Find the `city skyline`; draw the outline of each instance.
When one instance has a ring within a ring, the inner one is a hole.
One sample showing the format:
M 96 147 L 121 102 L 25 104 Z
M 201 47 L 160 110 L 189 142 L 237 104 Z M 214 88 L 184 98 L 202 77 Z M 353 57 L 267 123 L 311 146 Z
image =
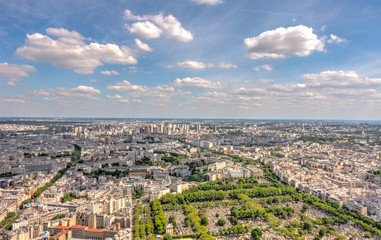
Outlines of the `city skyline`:
M 192 0 L 140 1 L 99 1 L 95 4 L 87 1 L 66 1 L 52 3 L 48 1 L 28 1 L 0 2 L 0 104 L 0 117 L 60 117 L 139 118 L 286 119 L 324 119 L 381 120 L 381 76 L 379 55 L 381 47 L 378 43 L 381 33 L 379 26 L 381 5 L 376 1 L 359 2 L 350 0 L 345 4 L 327 1 L 313 1 L 298 3 L 287 1 L 271 1 Z

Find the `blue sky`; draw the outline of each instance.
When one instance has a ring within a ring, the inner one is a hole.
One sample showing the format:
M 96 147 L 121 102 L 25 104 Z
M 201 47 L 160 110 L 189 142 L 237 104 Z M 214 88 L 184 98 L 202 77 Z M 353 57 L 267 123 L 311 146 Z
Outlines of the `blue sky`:
M 377 1 L 315 1 L 194 0 L 64 1 L 30 0 L 20 1 L 0 1 L 0 116 L 69 117 L 132 117 L 175 118 L 270 118 L 313 119 L 381 119 L 381 3 Z

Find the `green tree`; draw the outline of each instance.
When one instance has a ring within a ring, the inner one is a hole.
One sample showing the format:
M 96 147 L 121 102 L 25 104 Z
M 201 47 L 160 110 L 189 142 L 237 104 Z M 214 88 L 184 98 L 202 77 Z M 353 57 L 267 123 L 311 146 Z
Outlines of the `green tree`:
M 168 222 L 172 223 L 174 228 L 178 227 L 177 226 L 177 224 L 174 216 L 172 214 L 169 218 Z
M 206 226 L 208 226 L 209 222 L 207 217 L 205 216 L 204 215 L 201 219 L 201 225 Z
M 309 209 L 310 209 L 309 205 L 304 203 L 301 211 L 303 213 L 307 212 L 305 211 Z
M 320 229 L 319 232 L 319 236 L 322 237 L 324 236 L 326 232 L 325 231 L 324 229 Z
M 185 225 L 188 227 L 191 225 L 191 221 L 190 221 L 189 217 L 186 217 L 184 220 Z
M 369 238 L 373 237 L 372 236 L 370 232 L 365 232 L 364 235 L 364 237 Z
M 224 219 L 219 219 L 217 223 L 219 226 L 224 226 L 226 224 L 226 220 Z
M 312 229 L 313 225 L 313 223 L 309 221 L 305 222 L 304 221 L 303 228 L 304 230 L 309 231 Z
M 256 228 L 252 230 L 251 235 L 253 240 L 261 240 L 262 236 L 262 230 L 258 228 Z
M 343 235 L 339 235 L 335 238 L 338 240 L 345 240 L 348 238 Z
M 166 233 L 167 234 L 164 234 L 163 240 L 172 240 L 172 236 Z

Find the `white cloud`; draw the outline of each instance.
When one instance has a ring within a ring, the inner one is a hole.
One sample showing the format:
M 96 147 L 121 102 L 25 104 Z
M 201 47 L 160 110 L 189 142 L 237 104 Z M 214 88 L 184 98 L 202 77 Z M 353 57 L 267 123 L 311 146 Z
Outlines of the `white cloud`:
M 266 84 L 274 82 L 274 80 L 272 79 L 260 79 L 258 80 L 246 80 L 243 82 L 248 83 L 255 83 Z
M 92 87 L 80 85 L 74 88 L 63 88 L 49 89 L 47 90 L 51 95 L 63 97 L 72 98 L 72 100 L 83 99 L 94 99 L 94 95 L 99 94 L 102 92 L 101 91 Z
M 227 87 L 226 83 L 220 82 L 212 82 L 208 80 L 202 78 L 196 77 L 192 77 L 194 78 L 187 77 L 189 78 L 182 78 L 184 79 L 177 78 L 173 83 L 174 86 L 183 88 L 192 89 L 220 89 L 225 88 Z
M 302 76 L 304 79 L 308 80 L 306 84 L 311 87 L 330 88 L 360 88 L 377 87 L 381 86 L 381 78 L 373 78 L 363 77 L 359 75 L 354 71 L 326 71 L 316 74 L 306 74 Z
M 144 43 L 138 39 L 135 39 L 135 43 L 138 49 L 143 51 L 152 52 L 152 49 L 148 44 Z
M 41 89 L 39 90 L 34 90 L 30 92 L 29 93 L 29 94 L 39 96 L 46 96 L 50 95 L 48 91 Z
M 8 81 L 8 85 L 11 86 L 15 86 L 14 82 L 20 81 L 21 78 L 30 76 L 28 72 L 34 72 L 38 70 L 34 67 L 29 65 L 21 65 L 4 63 L 0 63 L 0 77 L 3 77 L 4 80 Z
M 242 88 L 234 89 L 230 92 L 234 95 L 248 95 L 246 96 L 255 95 L 265 95 L 270 93 L 265 89 L 263 88 L 254 88 L 256 87 L 251 88 L 241 87 Z
M 153 16 L 153 22 L 159 25 L 159 27 L 163 30 L 163 34 L 167 37 L 174 40 L 182 42 L 188 42 L 193 40 L 194 38 L 193 34 L 189 31 L 184 29 L 181 24 L 174 16 L 170 15 L 164 17 L 161 13 L 157 15 Z
M 88 86 L 80 85 L 74 88 L 65 88 L 45 89 L 41 89 L 32 91 L 27 93 L 36 96 L 47 96 L 43 98 L 45 101 L 54 102 L 58 104 L 69 105 L 76 104 L 79 102 L 85 102 L 90 101 L 101 100 L 95 96 L 101 94 L 101 90 Z
M 129 72 L 132 73 L 137 73 L 138 72 L 138 68 L 134 66 L 130 67 L 129 68 Z
M 75 31 L 70 31 L 66 29 L 62 28 L 49 28 L 45 31 L 49 35 L 58 37 L 62 40 L 71 42 L 73 41 L 77 41 L 74 43 L 78 43 L 81 44 L 83 40 L 90 40 L 92 39 L 87 39 L 82 36 L 82 35 Z
M 377 90 L 373 89 L 329 89 L 327 93 L 329 95 L 341 98 L 350 98 L 357 99 L 361 98 L 362 99 L 373 98 L 381 99 L 381 93 L 377 92 Z
M 106 70 L 104 71 L 100 71 L 101 74 L 110 76 L 113 75 L 120 75 L 120 73 L 114 70 L 108 71 L 110 70 Z
M 260 67 L 264 70 L 268 71 L 272 71 L 273 70 L 271 66 L 267 64 L 263 65 Z
M 325 31 L 327 28 L 326 24 L 325 26 L 324 24 L 320 29 L 321 31 Z
M 177 96 L 185 97 L 190 95 L 190 92 L 186 92 L 179 90 L 176 91 L 173 87 L 166 85 L 151 87 L 140 85 L 133 84 L 126 80 L 123 81 L 108 85 L 107 90 L 127 93 L 127 98 L 134 98 L 141 101 L 144 99 L 146 103 L 155 104 L 162 102 L 170 102 L 171 98 Z M 135 102 L 137 101 L 132 101 Z
M 108 95 L 107 98 L 111 99 L 115 99 L 120 100 L 118 99 L 123 99 L 123 97 L 119 95 L 116 95 L 112 96 Z
M 38 33 L 32 34 L 31 35 L 27 34 L 27 38 L 24 46 L 17 49 L 15 54 L 30 60 L 37 61 L 49 62 L 56 66 L 72 69 L 79 74 L 92 74 L 97 66 L 101 66 L 105 63 L 120 64 L 136 64 L 137 60 L 134 52 L 131 48 L 124 46 L 119 47 L 117 44 L 101 44 L 94 42 L 87 44 L 84 40 L 86 39 L 74 31 L 70 31 L 63 29 L 48 28 L 47 33 L 54 36 L 58 36 L 58 39 L 53 39 L 49 36 Z
M 121 82 L 118 82 L 114 85 L 109 85 L 107 88 L 107 90 L 117 91 L 121 92 L 134 91 L 143 91 L 147 90 L 147 87 L 141 86 L 143 85 L 139 85 L 131 84 L 129 81 L 125 80 Z
M 197 4 L 201 5 L 205 4 L 203 5 L 212 5 L 210 6 L 221 4 L 224 2 L 221 0 L 189 0 Z
M 268 71 L 272 71 L 273 69 L 270 65 L 266 64 L 265 64 L 260 67 L 254 67 L 253 70 L 258 72 L 259 71 L 262 69 L 263 70 Z
M 0 63 L 0 76 L 10 77 L 13 78 L 23 77 L 27 77 L 29 76 L 28 72 L 32 72 L 37 71 L 35 67 L 28 65 L 21 65 L 4 63 Z
M 174 67 L 171 65 L 166 65 L 165 68 L 168 69 L 172 69 Z
M 124 12 L 124 20 L 130 20 L 143 21 L 148 19 L 148 17 L 146 16 L 141 16 L 135 15 L 128 9 L 127 8 Z
M 91 79 L 88 81 L 93 82 L 97 82 L 99 81 L 95 79 Z
M 182 68 L 191 69 L 204 69 L 208 67 L 208 65 L 202 62 L 195 61 L 191 60 L 186 60 L 183 62 L 178 62 L 177 65 Z
M 165 16 L 161 13 L 154 15 L 149 15 L 139 16 L 133 15 L 130 10 L 126 9 L 124 13 L 124 19 L 127 20 L 139 21 L 134 23 L 130 26 L 126 25 L 126 27 L 130 32 L 138 35 L 143 38 L 159 38 L 163 33 L 167 38 L 182 42 L 188 42 L 193 40 L 194 38 L 193 34 L 190 31 L 183 28 L 181 23 L 172 15 Z
M 132 102 L 137 103 L 142 103 L 142 100 L 138 99 L 132 99 Z
M 219 63 L 218 66 L 220 68 L 228 69 L 233 68 L 235 69 L 239 67 L 238 66 L 234 64 L 222 61 L 222 62 Z
M 8 98 L 5 98 L 1 100 L 8 103 L 24 103 L 25 101 L 26 100 L 22 99 Z
M 131 34 L 132 33 L 135 34 L 140 37 L 147 39 L 154 39 L 159 38 L 162 32 L 162 30 L 160 29 L 150 21 L 145 21 L 143 22 L 139 22 L 133 23 L 130 27 L 127 23 L 125 26 L 125 28 L 129 30 Z
M 130 101 L 126 98 L 121 97 L 123 96 L 117 95 L 111 96 L 109 95 L 108 94 L 107 98 L 113 100 L 115 100 L 115 103 L 127 103 Z
M 253 59 L 270 58 L 276 58 L 274 59 L 284 58 L 291 55 L 302 56 L 307 56 L 311 54 L 315 51 L 324 51 L 324 43 L 317 35 L 313 33 L 313 29 L 302 25 L 286 28 L 282 27 L 273 30 L 264 32 L 255 37 L 244 39 L 244 46 L 249 53 L 249 57 Z
M 335 35 L 331 34 L 328 40 L 326 41 L 329 43 L 342 43 L 346 41 L 346 40 L 339 37 Z
M 275 81 L 271 79 L 262 79 L 257 82 L 259 82 L 265 84 L 271 83 Z
M 221 62 L 217 64 L 211 63 L 205 63 L 188 59 L 182 62 L 178 62 L 177 65 L 182 68 L 200 70 L 198 69 L 212 68 L 217 67 L 225 69 L 236 68 L 238 68 L 238 66 L 234 64 L 222 61 Z M 168 65 L 172 67 L 169 68 L 172 68 L 173 67 L 170 65 Z
M 249 108 L 256 107 L 262 105 L 258 102 L 261 100 L 261 97 L 255 96 L 240 95 L 234 94 L 227 92 L 220 92 L 214 91 L 210 92 L 201 93 L 196 97 L 192 97 L 189 102 L 193 104 L 198 103 L 202 108 L 216 106 L 228 106 L 234 108 L 234 109 L 239 108 Z
M 268 91 L 281 92 L 296 92 L 302 90 L 303 90 L 306 88 L 306 84 L 300 83 L 298 84 L 274 84 L 268 87 L 267 89 Z
M 77 88 L 73 88 L 70 90 L 76 93 L 83 94 L 100 94 L 101 92 L 101 91 L 92 87 L 80 85 L 80 86 L 75 87 Z

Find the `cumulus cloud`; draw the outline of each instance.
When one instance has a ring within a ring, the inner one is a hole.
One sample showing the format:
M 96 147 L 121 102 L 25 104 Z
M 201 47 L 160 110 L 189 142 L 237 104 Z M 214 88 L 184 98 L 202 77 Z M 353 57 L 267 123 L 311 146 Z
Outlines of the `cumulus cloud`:
M 178 62 L 177 65 L 182 68 L 200 70 L 198 69 L 212 68 L 217 67 L 227 69 L 233 68 L 237 68 L 238 66 L 234 64 L 222 61 L 218 64 L 210 63 L 205 63 L 198 61 L 190 60 L 188 59 L 182 62 Z
M 30 76 L 28 72 L 34 72 L 38 70 L 34 67 L 29 65 L 21 65 L 4 63 L 0 63 L 0 75 L 1 79 L 8 81 L 8 85 L 11 86 L 15 86 L 14 82 L 20 81 L 21 77 L 22 78 Z
M 381 99 L 381 93 L 374 89 L 355 89 L 357 90 L 351 89 L 330 89 L 327 93 L 327 94 L 341 98 L 350 98 L 357 99 L 359 98 L 364 99 L 368 99 L 366 98 L 372 99 L 376 98 L 377 99 Z
M 273 69 L 270 65 L 266 64 L 265 64 L 260 67 L 254 67 L 253 70 L 258 72 L 259 71 L 263 70 L 268 71 L 272 71 Z
M 91 40 L 90 38 L 86 38 L 82 36 L 82 35 L 75 31 L 70 31 L 66 29 L 62 28 L 48 28 L 46 31 L 47 34 L 53 36 L 59 37 L 62 41 L 66 41 L 71 42 L 75 41 L 75 43 L 81 44 L 83 40 Z
M 153 38 L 158 38 L 162 35 L 170 39 L 182 42 L 188 42 L 193 40 L 194 38 L 193 34 L 190 31 L 183 28 L 181 23 L 172 15 L 165 16 L 161 13 L 154 15 L 148 15 L 138 16 L 133 14 L 130 10 L 126 9 L 124 13 L 124 19 L 131 21 L 138 21 L 130 25 L 126 24 L 125 26 L 130 32 L 139 36 L 146 39 Z
M 270 93 L 265 89 L 263 88 L 254 88 L 256 87 L 250 88 L 243 87 L 241 88 L 234 89 L 230 92 L 234 95 L 247 95 L 245 96 L 252 95 L 265 95 Z
M 141 86 L 143 85 L 139 85 L 131 84 L 129 81 L 125 80 L 121 82 L 117 82 L 115 85 L 109 85 L 107 88 L 107 90 L 117 91 L 120 92 L 137 91 L 143 91 L 147 90 L 147 87 Z
M 114 70 L 108 71 L 110 70 L 106 70 L 104 71 L 100 71 L 101 74 L 110 76 L 113 75 L 120 75 L 120 73 Z
M 154 39 L 159 38 L 162 32 L 162 30 L 160 29 L 150 21 L 146 21 L 142 22 L 138 22 L 134 23 L 130 26 L 127 24 L 126 23 L 125 28 L 129 30 L 131 34 L 132 33 L 135 34 L 140 37 L 142 38 L 149 39 Z
M 130 67 L 129 66 L 129 71 L 130 73 L 134 73 L 138 72 L 138 68 L 134 66 Z
M 162 93 L 166 93 L 164 92 L 170 93 L 175 91 L 174 88 L 166 85 L 161 86 L 151 87 L 141 85 L 133 84 L 126 80 L 125 80 L 121 82 L 117 82 L 117 83 L 113 85 L 110 85 L 106 88 L 109 90 L 121 92 L 129 92 L 134 94 L 139 93 L 139 92 L 144 94 L 142 95 L 149 95 L 151 92 L 153 96 L 154 95 L 159 92 Z
M 23 103 L 26 101 L 23 99 L 9 98 L 5 98 L 1 99 L 3 102 L 10 103 Z
M 222 4 L 224 2 L 221 0 L 190 0 L 190 1 L 200 5 L 209 5 L 213 6 L 214 5 Z
M 270 79 L 262 79 L 258 81 L 261 83 L 266 84 L 274 82 L 274 80 Z
M 316 74 L 306 74 L 302 76 L 304 79 L 308 80 L 306 84 L 311 87 L 318 88 L 316 87 L 325 88 L 360 88 L 377 87 L 381 86 L 381 78 L 373 78 L 363 77 L 359 75 L 354 71 L 326 71 Z
M 204 69 L 208 67 L 208 65 L 202 62 L 195 61 L 191 60 L 186 60 L 182 62 L 178 62 L 177 65 L 182 68 L 191 69 L 196 69 L 196 70 L 200 69 Z
M 80 85 L 74 88 L 61 88 L 51 89 L 45 90 L 51 94 L 51 95 L 56 96 L 66 97 L 73 98 L 73 100 L 78 99 L 94 99 L 94 95 L 102 93 L 101 92 L 101 91 L 92 87 Z
M 261 68 L 264 70 L 268 71 L 272 71 L 273 70 L 271 66 L 267 64 L 264 65 L 263 64 Z
M 123 99 L 123 97 L 119 95 L 116 95 L 112 96 L 108 95 L 107 98 L 112 99 Z
M 306 88 L 306 84 L 302 83 L 297 83 L 299 84 L 274 84 L 268 87 L 267 88 L 268 91 L 281 92 L 297 92 Z
M 330 36 L 327 41 L 329 43 L 342 43 L 346 41 L 346 40 L 339 37 L 335 35 L 331 34 L 330 35 Z
M 88 101 L 100 100 L 96 95 L 102 94 L 100 90 L 89 86 L 80 85 L 74 88 L 63 88 L 63 87 L 51 89 L 43 89 L 35 90 L 31 92 L 28 92 L 28 94 L 39 96 L 47 96 L 43 99 L 50 102 L 54 102 L 60 104 L 75 104 L 79 101 L 85 102 Z
M 113 100 L 115 100 L 115 103 L 128 103 L 129 101 L 128 99 L 123 97 L 119 95 L 116 95 L 112 96 L 108 95 L 107 98 Z
M 75 88 L 70 89 L 71 92 L 81 94 L 100 94 L 101 92 L 101 91 L 92 87 L 80 85 Z
M 140 103 L 144 101 L 146 103 L 152 104 L 156 104 L 164 102 L 170 102 L 172 97 L 178 96 L 185 97 L 192 94 L 189 92 L 185 92 L 180 90 L 176 90 L 171 86 L 166 85 L 150 87 L 142 85 L 133 84 L 126 80 L 108 85 L 107 90 L 127 93 L 127 99 L 133 98 L 131 102 L 136 102 Z
M 229 93 L 231 92 L 225 92 L 211 91 L 213 92 L 209 92 L 201 93 L 196 97 L 191 98 L 190 101 L 192 103 L 198 103 L 202 105 L 204 107 L 209 105 L 220 106 L 230 106 L 234 108 L 249 108 L 256 107 L 262 105 L 258 102 L 261 100 L 261 97 L 255 96 L 240 95 Z
M 46 96 L 50 95 L 48 91 L 41 89 L 39 90 L 35 90 L 28 92 L 29 94 L 39 96 Z
M 152 49 L 148 44 L 144 43 L 138 39 L 135 39 L 135 44 L 139 50 L 150 52 L 152 52 Z
M 268 84 L 274 82 L 274 80 L 272 79 L 262 79 L 258 80 L 248 80 L 244 82 L 257 82 L 261 84 Z
M 16 55 L 21 56 L 27 59 L 35 61 L 40 61 L 52 63 L 53 65 L 71 69 L 80 74 L 92 74 L 97 66 L 101 66 L 105 63 L 120 64 L 136 64 L 137 60 L 134 51 L 130 48 L 126 46 L 119 46 L 115 44 L 101 44 L 94 42 L 87 44 L 84 37 L 77 32 L 64 29 L 47 28 L 47 35 L 43 35 L 39 33 L 27 34 L 27 38 L 24 45 L 16 50 Z M 54 39 L 49 36 L 59 37 L 58 39 Z
M 182 78 L 184 79 L 177 78 L 173 83 L 174 86 L 182 88 L 193 89 L 222 89 L 227 87 L 226 83 L 220 82 L 213 82 L 202 78 L 196 77 L 192 77 L 194 78 L 187 77 L 189 78 Z
M 249 53 L 249 57 L 253 59 L 270 58 L 278 59 L 280 58 L 284 58 L 291 55 L 302 56 L 307 56 L 311 54 L 315 51 L 324 51 L 324 41 L 314 34 L 312 28 L 301 25 L 298 26 L 285 28 L 281 27 L 274 30 L 264 32 L 257 36 L 244 39 L 244 46 Z
M 221 61 L 218 65 L 219 68 L 227 69 L 234 68 L 234 69 L 238 68 L 238 66 L 234 64 L 222 61 L 222 63 Z

